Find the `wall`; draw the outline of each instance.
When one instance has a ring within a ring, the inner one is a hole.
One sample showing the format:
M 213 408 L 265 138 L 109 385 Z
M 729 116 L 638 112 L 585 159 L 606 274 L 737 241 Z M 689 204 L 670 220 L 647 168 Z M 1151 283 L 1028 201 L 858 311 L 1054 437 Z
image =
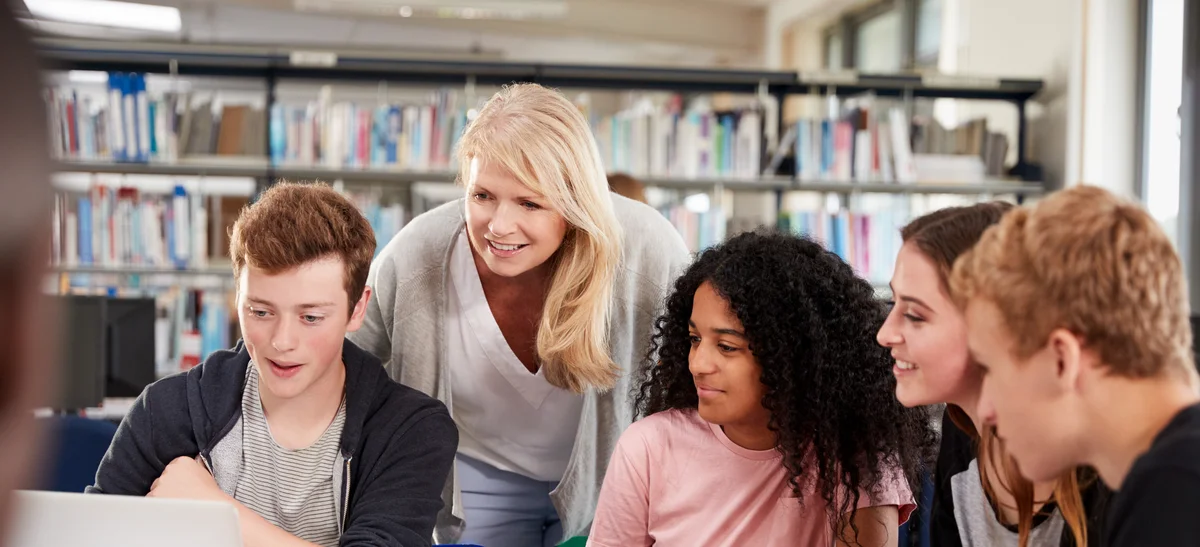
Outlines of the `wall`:
M 759 68 L 763 66 L 762 31 L 765 0 L 723 0 L 698 4 L 685 0 L 568 0 L 568 13 L 560 19 L 519 21 L 446 19 L 367 13 L 361 10 L 384 5 L 370 0 L 137 0 L 142 2 L 180 8 L 183 28 L 178 34 L 151 34 L 73 24 L 42 21 L 36 25 L 47 33 L 72 37 L 138 41 L 179 41 L 198 44 L 243 44 L 288 47 L 322 47 L 343 50 L 370 50 L 429 57 L 476 55 L 522 62 L 700 67 Z
M 1083 96 L 1081 163 L 1080 182 L 1102 186 L 1127 197 L 1135 197 L 1137 136 L 1141 129 L 1137 124 L 1138 110 L 1137 83 L 1140 79 L 1138 52 L 1138 8 L 1136 0 L 1090 0 L 1088 7 L 1087 43 L 1083 79 Z
M 877 0 L 774 0 L 767 8 L 764 27 L 764 53 L 766 66 L 771 69 L 790 69 L 805 70 L 820 69 L 822 60 L 823 42 L 821 37 L 823 29 L 842 13 L 871 3 Z M 789 42 L 792 50 L 784 54 L 785 42 Z M 784 64 L 785 58 L 791 60 L 791 64 Z M 784 39 L 785 34 L 789 35 L 789 40 Z
M 1042 164 L 1047 183 L 1055 188 L 1078 177 L 1070 171 L 1073 141 L 1078 136 L 1071 106 L 1078 106 L 1078 83 L 1072 73 L 1077 66 L 1080 21 L 1079 10 L 1080 0 L 1010 0 L 1000 3 L 988 0 L 943 0 L 948 8 L 944 13 L 948 20 L 943 28 L 953 33 L 943 41 L 941 70 L 959 74 L 1042 79 L 1046 86 L 1035 102 L 1028 106 L 1030 129 L 1026 151 L 1030 160 Z M 944 123 L 963 122 L 981 115 L 988 118 L 989 129 L 1002 131 L 1010 136 L 1010 162 L 1015 158 L 1017 124 L 1016 109 L 1010 104 L 966 101 L 954 101 L 954 108 L 938 109 Z
M 1053 187 L 1084 182 L 1103 186 L 1132 197 L 1135 181 L 1137 90 L 1137 0 L 942 0 L 944 16 L 939 69 L 945 73 L 1043 79 L 1046 88 L 1027 108 L 1030 121 L 1028 157 L 1043 166 L 1046 181 Z M 785 56 L 794 62 L 788 69 L 809 70 L 821 68 L 821 33 L 835 14 L 855 7 L 849 0 L 779 0 L 768 9 L 767 48 L 784 43 L 778 36 L 791 31 L 788 54 L 767 52 L 768 62 L 781 62 Z M 1015 157 L 1017 110 L 1011 104 L 974 101 L 939 101 L 935 112 L 942 121 L 951 125 L 979 116 L 987 116 L 990 128 L 1010 135 L 1010 163 Z M 1086 50 L 1084 43 L 1084 1 L 1088 6 Z M 793 19 L 777 21 L 774 14 Z
M 1042 78 L 1047 86 L 1035 104 L 1029 151 L 1032 157 L 1044 165 L 1047 181 L 1055 187 L 1084 183 L 1099 185 L 1132 198 L 1134 191 L 1137 132 L 1137 0 L 1011 0 L 1001 3 L 985 0 L 951 0 L 959 5 L 957 72 Z M 977 114 L 989 114 L 989 126 L 1013 128 L 1013 115 L 1001 116 L 997 107 L 961 103 L 960 121 Z M 1020 39 L 1014 39 L 1015 30 L 1020 28 Z M 1086 25 L 1084 19 L 1085 1 L 1087 12 Z
M 392 16 L 367 16 L 350 12 L 295 11 L 290 0 L 147 0 L 155 3 L 180 6 L 184 25 L 183 40 L 199 43 L 291 44 L 452 52 L 488 51 L 512 61 L 565 63 L 757 68 L 763 63 L 760 34 L 765 8 L 708 4 L 699 9 L 694 4 L 672 0 L 572 0 L 567 16 L 561 20 L 531 22 L 470 20 L 446 20 Z

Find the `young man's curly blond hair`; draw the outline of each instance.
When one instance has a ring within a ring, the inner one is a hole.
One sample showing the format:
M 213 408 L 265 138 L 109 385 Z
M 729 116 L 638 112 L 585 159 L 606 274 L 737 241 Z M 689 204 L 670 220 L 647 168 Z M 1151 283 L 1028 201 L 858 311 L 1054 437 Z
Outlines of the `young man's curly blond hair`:
M 951 279 L 952 295 L 961 306 L 974 297 L 995 303 L 1013 338 L 1013 354 L 1024 361 L 1044 345 L 1053 329 L 1065 328 L 1078 336 L 1116 376 L 1146 378 L 1164 374 L 1194 375 L 1189 303 L 1182 263 L 1167 236 L 1151 216 L 1139 206 L 1098 187 L 1079 186 L 1054 193 L 1038 203 L 1010 211 L 1000 223 L 987 230 L 978 244 L 956 262 Z

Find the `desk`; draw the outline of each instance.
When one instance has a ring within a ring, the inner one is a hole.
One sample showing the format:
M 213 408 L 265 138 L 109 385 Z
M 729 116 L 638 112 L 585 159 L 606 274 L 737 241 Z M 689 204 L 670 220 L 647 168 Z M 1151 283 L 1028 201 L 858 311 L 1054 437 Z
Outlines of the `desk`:
M 115 421 L 120 422 L 132 406 L 136 398 L 105 398 L 100 407 L 96 407 L 83 409 L 78 412 L 79 416 L 91 419 Z M 36 417 L 47 417 L 52 416 L 56 413 L 51 409 L 47 408 L 41 408 L 33 410 Z

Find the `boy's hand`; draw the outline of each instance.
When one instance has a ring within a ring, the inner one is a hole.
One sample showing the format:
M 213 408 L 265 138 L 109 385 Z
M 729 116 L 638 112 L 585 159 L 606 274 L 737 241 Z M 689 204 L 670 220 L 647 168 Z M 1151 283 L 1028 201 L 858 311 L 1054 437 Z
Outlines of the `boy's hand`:
M 220 489 L 213 477 L 201 463 L 190 457 L 178 457 L 167 466 L 160 477 L 154 481 L 147 496 L 163 498 L 219 501 L 230 501 L 229 497 Z

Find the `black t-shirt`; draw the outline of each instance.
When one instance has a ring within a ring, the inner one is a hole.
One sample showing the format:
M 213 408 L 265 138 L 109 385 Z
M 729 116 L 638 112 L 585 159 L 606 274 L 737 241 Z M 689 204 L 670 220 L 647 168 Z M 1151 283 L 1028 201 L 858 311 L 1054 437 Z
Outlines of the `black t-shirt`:
M 946 412 L 942 420 L 942 437 L 934 475 L 934 497 L 931 512 L 930 533 L 932 547 L 964 547 L 955 515 L 952 482 L 954 476 L 967 470 L 972 460 L 976 458 L 974 442 L 967 433 L 957 427 Z M 1087 517 L 1088 529 L 1088 547 L 1100 547 L 1104 545 L 1104 523 L 1112 493 L 1098 478 L 1092 482 L 1080 493 Z M 1043 506 L 1033 521 L 1034 528 L 1046 521 L 1056 506 L 1052 501 Z M 1060 547 L 1077 547 L 1069 527 L 1064 526 Z M 1017 525 L 1005 526 L 1016 533 Z
M 1113 547 L 1150 546 L 1200 546 L 1200 404 L 1181 410 L 1156 437 L 1149 450 L 1135 461 L 1113 502 L 1108 521 L 1109 528 L 1107 534 Z

